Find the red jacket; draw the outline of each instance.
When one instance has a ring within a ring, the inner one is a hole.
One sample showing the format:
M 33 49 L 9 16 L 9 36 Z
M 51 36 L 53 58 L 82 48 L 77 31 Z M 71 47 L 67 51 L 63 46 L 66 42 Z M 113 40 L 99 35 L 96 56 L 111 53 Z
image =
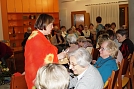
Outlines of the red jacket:
M 26 43 L 25 50 L 25 76 L 28 88 L 28 89 L 32 89 L 32 88 L 34 85 L 33 80 L 35 79 L 37 71 L 40 67 L 48 63 L 58 63 L 57 52 L 57 48 L 51 44 L 41 32 L 37 31 L 33 31 L 31 35 L 29 37 Z

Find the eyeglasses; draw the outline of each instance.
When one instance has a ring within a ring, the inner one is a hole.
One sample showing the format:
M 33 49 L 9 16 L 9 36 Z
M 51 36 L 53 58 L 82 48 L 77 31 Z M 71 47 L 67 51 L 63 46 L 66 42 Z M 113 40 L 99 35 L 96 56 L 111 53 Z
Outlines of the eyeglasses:
M 69 69 L 71 69 L 78 65 L 79 64 L 69 64 Z
M 108 49 L 106 48 L 104 48 L 102 47 L 98 50 L 103 51 Z

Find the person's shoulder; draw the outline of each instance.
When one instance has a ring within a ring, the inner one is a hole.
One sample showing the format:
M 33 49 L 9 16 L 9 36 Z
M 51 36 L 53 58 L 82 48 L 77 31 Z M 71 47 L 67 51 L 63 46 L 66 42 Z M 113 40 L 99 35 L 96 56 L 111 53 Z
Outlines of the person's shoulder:
M 113 63 L 111 64 L 116 64 L 116 59 L 112 58 L 108 61 L 106 62 L 110 64 Z

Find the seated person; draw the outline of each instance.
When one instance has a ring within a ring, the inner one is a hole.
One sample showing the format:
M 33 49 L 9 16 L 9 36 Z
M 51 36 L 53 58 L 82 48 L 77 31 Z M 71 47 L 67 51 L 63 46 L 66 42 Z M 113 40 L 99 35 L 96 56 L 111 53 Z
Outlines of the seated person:
M 119 43 L 122 43 L 120 47 L 119 48 L 123 55 L 123 58 L 127 59 L 129 55 L 129 54 L 133 54 L 134 50 L 134 45 L 132 41 L 128 38 L 128 32 L 127 31 L 123 29 L 120 29 L 116 31 L 116 33 L 117 39 Z
M 90 34 L 91 34 L 89 29 L 88 28 L 87 24 L 84 28 L 84 30 L 82 30 L 82 32 L 81 36 L 83 36 L 87 39 L 90 39 L 91 38 Z
M 69 88 L 73 88 L 74 87 L 76 89 L 103 89 L 103 84 L 104 86 L 102 78 L 99 72 L 94 66 L 90 64 L 92 60 L 92 57 L 87 50 L 84 49 L 86 48 L 79 48 L 79 49 L 73 52 L 69 53 L 68 57 L 69 56 L 70 65 L 70 69 L 72 69 L 74 74 L 78 75 L 78 76 L 71 79 L 70 78 L 70 83 Z
M 111 39 L 109 40 L 114 40 L 110 38 L 112 37 L 111 36 L 105 33 L 101 35 L 100 35 L 98 39 L 98 45 L 100 49 L 102 43 L 105 41 Z M 120 62 L 120 64 L 123 58 L 123 56 L 120 50 L 118 48 L 117 60 L 116 58 L 116 63 Z M 118 44 L 114 41 L 116 45 Z M 95 61 L 97 60 L 94 61 L 93 59 L 93 62 L 97 62 Z M 112 31 L 112 30 L 111 29 L 111 31 Z M 117 45 L 117 47 L 118 47 L 118 46 Z M 95 63 L 93 63 L 93 64 L 94 64 Z
M 78 44 L 80 47 L 84 47 L 85 49 L 89 51 L 90 55 L 92 53 L 93 45 L 92 47 L 91 40 L 89 39 L 87 39 L 83 36 L 79 36 L 77 40 Z
M 75 26 L 71 26 L 71 28 L 73 31 L 73 32 L 77 37 L 81 35 L 81 33 L 77 30 Z
M 77 38 L 75 34 L 68 34 L 67 38 L 67 42 L 68 42 L 70 47 L 69 47 L 65 50 L 69 50 L 68 53 L 72 52 L 78 49 L 79 47 L 77 43 Z
M 36 77 L 34 83 L 35 81 L 35 86 L 36 88 L 33 88 L 35 89 L 37 88 L 38 89 L 66 89 L 68 88 L 69 80 L 69 74 L 67 70 L 64 66 L 57 64 L 52 63 L 54 64 L 49 63 L 51 64 L 47 64 L 46 66 L 42 66 L 42 67 L 38 69 Z
M 106 32 L 109 36 L 109 38 L 115 42 L 118 47 L 118 49 L 121 45 L 121 42 L 120 44 L 116 38 L 115 34 L 113 30 L 107 30 Z
M 67 35 L 66 28 L 65 26 L 61 26 L 60 29 L 62 33 L 62 35 L 65 39 L 66 33 Z
M 62 52 L 63 49 L 66 49 L 66 42 L 63 36 L 62 37 L 62 33 L 61 30 L 57 30 L 55 35 L 51 38 L 51 43 L 57 47 L 58 49 L 58 53 Z
M 104 30 L 110 30 L 111 28 L 111 26 L 108 22 L 106 25 L 105 23 Z
M 6 66 L 7 68 L 6 59 L 10 58 L 13 54 L 13 52 L 11 48 L 4 43 L 0 42 L 0 61 L 2 61 L 2 64 Z
M 116 62 L 116 60 L 115 60 L 117 56 L 118 52 L 118 48 L 115 43 L 115 42 L 111 40 L 107 40 L 102 43 L 99 52 L 100 50 L 100 56 L 97 61 L 94 65 L 99 71 L 102 77 L 104 84 L 106 82 L 111 75 L 112 73 L 112 71 L 116 71 L 118 68 Z

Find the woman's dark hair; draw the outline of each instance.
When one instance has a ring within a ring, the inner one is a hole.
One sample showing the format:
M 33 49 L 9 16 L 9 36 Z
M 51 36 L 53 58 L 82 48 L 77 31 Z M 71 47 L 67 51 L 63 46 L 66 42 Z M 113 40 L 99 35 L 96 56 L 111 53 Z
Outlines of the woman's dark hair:
M 114 21 L 112 24 L 111 22 L 111 27 L 113 24 L 116 28 L 116 25 Z
M 106 30 L 106 32 L 109 36 L 110 37 L 115 36 L 115 33 L 111 30 Z
M 128 31 L 127 31 L 123 29 L 120 29 L 116 31 L 116 34 L 121 34 L 119 35 L 124 36 L 125 35 L 127 39 L 128 35 Z
M 81 23 L 78 27 L 78 28 L 81 27 L 83 31 L 84 27 Z
M 69 28 L 67 31 L 68 34 L 72 29 L 73 28 Z
M 53 22 L 54 18 L 50 15 L 46 14 L 40 14 L 35 23 L 34 26 L 35 29 L 44 30 L 42 29 L 46 30 L 46 26 L 49 24 Z
M 105 24 L 105 28 L 106 27 L 110 28 L 112 26 L 109 24 Z
M 97 39 L 99 36 L 100 35 L 105 33 L 105 30 L 101 30 L 97 33 Z
M 57 34 L 56 35 L 57 43 L 61 42 L 60 41 Z M 65 41 L 62 35 L 60 35 L 60 37 L 62 41 L 62 43 Z M 60 31 L 59 29 L 55 32 L 58 33 L 62 34 L 61 29 Z
M 102 19 L 99 15 L 97 18 L 96 16 L 96 19 L 97 23 L 101 23 Z
M 89 25 L 90 28 L 90 26 L 94 26 L 91 22 Z
M 63 28 L 67 29 L 66 28 L 65 26 L 61 26 L 60 29 L 61 30 Z

